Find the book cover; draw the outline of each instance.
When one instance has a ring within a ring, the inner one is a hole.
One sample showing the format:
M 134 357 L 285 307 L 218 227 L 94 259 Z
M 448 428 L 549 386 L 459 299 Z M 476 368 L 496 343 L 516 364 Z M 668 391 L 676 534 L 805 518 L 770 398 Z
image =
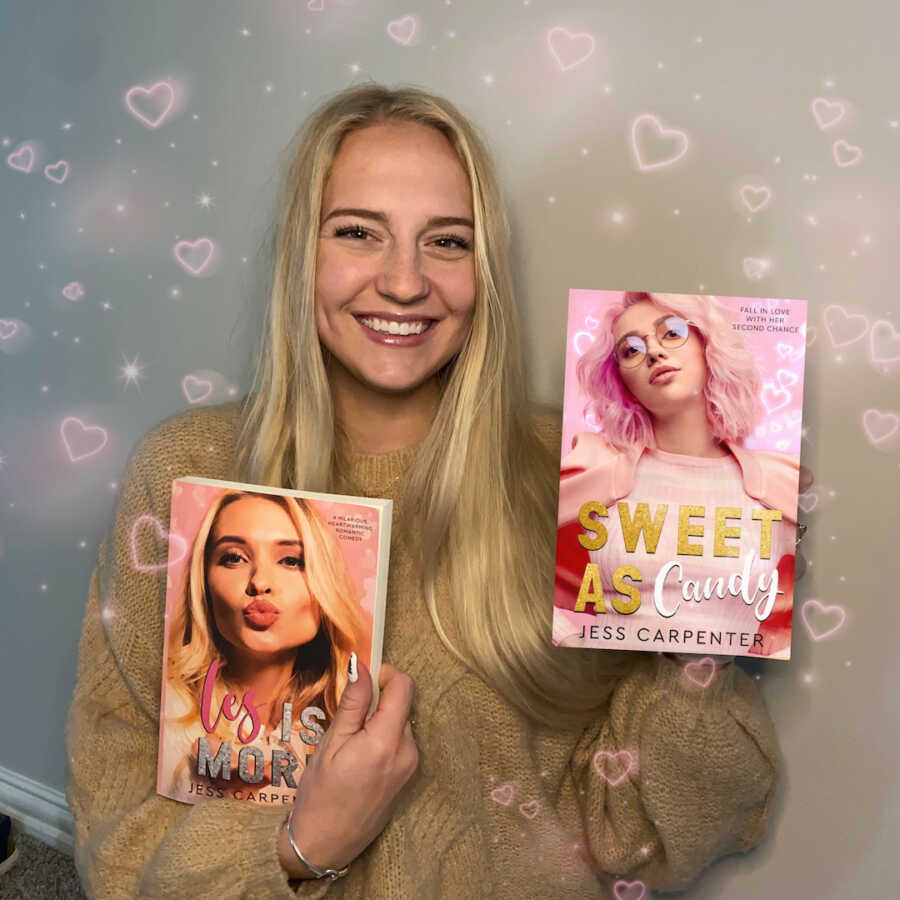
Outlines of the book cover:
M 797 300 L 582 290 L 571 290 L 569 301 L 552 643 L 563 646 L 790 659 L 807 302 Z
M 393 502 L 186 477 L 172 483 L 157 786 L 157 793 L 187 803 L 219 799 L 239 799 L 263 805 L 290 805 L 300 777 L 332 719 L 348 679 L 348 660 L 352 651 L 370 668 L 373 684 L 372 713 L 377 705 Z

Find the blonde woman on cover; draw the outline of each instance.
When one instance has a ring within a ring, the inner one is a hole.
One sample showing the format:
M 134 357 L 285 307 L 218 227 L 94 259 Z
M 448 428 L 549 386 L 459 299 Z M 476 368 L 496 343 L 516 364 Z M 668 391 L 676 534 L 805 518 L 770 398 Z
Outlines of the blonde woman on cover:
M 683 888 L 717 857 L 755 847 L 766 833 L 780 762 L 772 725 L 753 680 L 732 665 L 702 691 L 667 656 L 554 648 L 550 628 L 560 435 L 558 417 L 538 414 L 526 397 L 517 307 L 510 271 L 509 230 L 491 159 L 472 126 L 452 104 L 425 91 L 371 85 L 353 87 L 323 104 L 305 123 L 291 149 L 266 320 L 252 390 L 242 403 L 186 411 L 149 432 L 130 460 L 111 541 L 92 583 L 69 729 L 77 865 L 91 893 L 118 896 L 420 898 L 610 897 L 619 876 L 654 889 Z M 367 720 L 371 689 L 367 669 L 359 662 L 328 730 L 302 777 L 291 809 L 271 809 L 229 800 L 183 806 L 153 794 L 161 637 L 158 577 L 134 571 L 129 543 L 133 518 L 149 508 L 165 519 L 170 479 L 189 472 L 209 477 L 392 498 L 395 503 L 379 705 Z M 117 790 L 107 791 L 106 774 L 115 769 Z
M 313 705 L 322 711 L 324 726 L 332 720 L 346 682 L 350 653 L 367 649 L 372 623 L 364 622 L 337 538 L 309 501 L 290 496 L 229 490 L 221 493 L 207 510 L 196 535 L 188 564 L 183 599 L 169 625 L 164 772 L 171 772 L 167 793 L 192 794 L 188 759 L 197 760 L 197 734 L 202 734 L 201 705 L 209 671 L 215 664 L 214 687 L 207 701 L 216 727 L 209 737 L 213 756 L 222 740 L 232 742 L 235 761 L 240 748 L 250 742 L 261 749 L 288 747 L 298 762 L 298 776 L 314 746 L 300 737 L 302 711 Z M 229 692 L 245 704 L 235 721 L 217 714 Z M 292 728 L 289 742 L 282 741 L 283 703 L 292 703 Z M 265 777 L 255 784 L 257 791 L 271 782 L 271 758 L 267 753 Z M 229 794 L 248 785 L 217 782 Z M 249 704 L 256 714 L 245 716 Z M 304 728 L 308 740 L 316 736 Z

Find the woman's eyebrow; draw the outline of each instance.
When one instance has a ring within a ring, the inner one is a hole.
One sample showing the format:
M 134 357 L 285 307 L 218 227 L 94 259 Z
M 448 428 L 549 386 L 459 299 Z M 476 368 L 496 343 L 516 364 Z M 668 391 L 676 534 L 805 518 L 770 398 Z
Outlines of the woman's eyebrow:
M 336 208 L 327 214 L 323 220 L 322 224 L 335 217 L 344 216 L 349 216 L 374 220 L 386 225 L 388 224 L 388 217 L 384 212 L 359 208 Z M 429 218 L 426 228 L 445 227 L 456 225 L 467 227 L 474 230 L 474 224 L 472 220 L 466 217 L 450 216 L 437 216 Z
M 223 543 L 229 542 L 247 545 L 248 543 L 245 539 L 239 536 L 229 535 L 223 535 L 214 542 L 213 549 Z M 277 546 L 298 546 L 302 548 L 303 544 L 302 541 L 295 539 L 284 539 L 273 542 Z
M 654 328 L 667 319 L 675 314 L 668 313 L 655 320 L 652 324 Z M 643 336 L 638 330 L 633 330 L 624 334 L 618 339 L 619 341 L 623 338 L 629 336 Z

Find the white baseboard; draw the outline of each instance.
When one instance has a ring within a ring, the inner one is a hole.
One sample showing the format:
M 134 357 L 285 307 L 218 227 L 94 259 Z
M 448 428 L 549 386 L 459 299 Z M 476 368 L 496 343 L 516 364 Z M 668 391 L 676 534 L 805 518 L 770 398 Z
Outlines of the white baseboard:
M 0 810 L 8 814 L 22 831 L 68 855 L 73 855 L 73 818 L 63 793 L 4 767 L 0 766 Z

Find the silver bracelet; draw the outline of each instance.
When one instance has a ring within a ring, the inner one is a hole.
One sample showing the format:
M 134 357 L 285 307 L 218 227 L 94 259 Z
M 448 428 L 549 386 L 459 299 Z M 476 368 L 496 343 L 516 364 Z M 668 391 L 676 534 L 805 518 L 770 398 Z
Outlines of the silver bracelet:
M 326 879 L 330 881 L 346 876 L 349 870 L 350 864 L 339 870 L 331 868 L 322 870 L 315 866 L 306 859 L 296 844 L 292 831 L 292 823 L 293 807 L 284 823 L 284 827 L 287 832 L 291 846 L 299 860 L 315 875 L 316 879 Z

